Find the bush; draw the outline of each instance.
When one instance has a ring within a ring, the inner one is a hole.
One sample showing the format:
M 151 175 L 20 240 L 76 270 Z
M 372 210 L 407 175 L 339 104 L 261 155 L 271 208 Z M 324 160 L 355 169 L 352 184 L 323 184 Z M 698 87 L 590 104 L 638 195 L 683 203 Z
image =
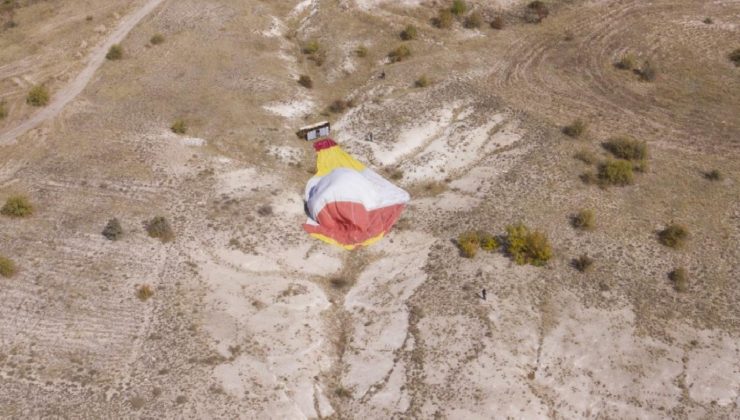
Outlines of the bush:
M 481 27 L 483 20 L 481 15 L 478 11 L 474 11 L 466 18 L 465 23 L 465 27 L 470 29 L 479 28 Z
M 138 287 L 136 292 L 136 296 L 142 301 L 146 301 L 154 295 L 154 291 L 150 285 L 145 284 Z
M 0 256 L 0 276 L 7 278 L 12 277 L 17 271 L 14 261 L 4 256 Z
M 0 101 L 0 120 L 1 120 L 7 117 L 7 113 L 6 104 L 3 100 L 1 103 Z
M 405 29 L 400 33 L 400 38 L 407 41 L 409 40 L 413 40 L 417 38 L 417 29 L 415 26 L 411 25 L 407 25 Z
M 573 227 L 578 229 L 585 230 L 593 230 L 595 226 L 595 219 L 594 212 L 589 209 L 582 209 L 577 213 L 572 216 L 571 221 Z
M 598 177 L 601 182 L 606 185 L 616 185 L 623 186 L 632 184 L 634 181 L 633 166 L 631 162 L 619 159 L 614 161 L 610 159 L 600 165 L 599 166 L 599 170 Z
M 658 233 L 658 238 L 660 243 L 664 245 L 674 249 L 682 247 L 685 243 L 689 236 L 688 230 L 683 226 L 678 224 L 672 223 L 664 229 Z
M 118 218 L 114 218 L 109 220 L 102 232 L 102 235 L 109 240 L 114 241 L 119 239 L 123 234 L 123 230 Z
M 740 48 L 737 48 L 728 55 L 729 59 L 733 62 L 735 66 L 740 66 Z
M 174 238 L 174 233 L 169 223 L 164 216 L 157 216 L 150 220 L 146 222 L 145 226 L 149 236 L 153 238 L 158 238 L 162 243 L 171 242 Z
M 361 45 L 356 48 L 355 53 L 358 57 L 363 58 L 367 56 L 368 54 L 368 50 L 366 46 L 362 45 Z
M 11 217 L 25 217 L 30 216 L 33 212 L 33 207 L 28 198 L 22 195 L 16 195 L 8 198 L 5 204 L 0 210 L 0 214 Z
M 525 13 L 525 21 L 532 23 L 539 23 L 545 18 L 549 15 L 549 10 L 543 1 L 536 0 L 531 2 L 527 5 L 527 9 Z
M 647 146 L 644 141 L 639 141 L 631 137 L 625 136 L 620 137 L 616 137 L 609 140 L 602 145 L 606 150 L 613 154 L 616 158 L 633 161 L 639 161 L 647 159 L 648 155 Z
M 536 266 L 543 266 L 552 256 L 552 249 L 546 236 L 542 232 L 536 231 L 531 231 L 524 225 L 520 223 L 515 225 L 511 225 L 506 228 L 507 234 L 507 252 L 514 260 L 518 265 L 529 264 Z
M 491 28 L 498 30 L 499 30 L 503 29 L 505 25 L 504 20 L 501 16 L 498 16 L 494 17 L 490 24 Z
M 669 278 L 673 283 L 674 289 L 678 292 L 682 293 L 688 291 L 688 275 L 686 269 L 682 267 L 678 267 L 668 274 Z
M 426 87 L 430 85 L 430 82 L 426 75 L 422 75 L 422 76 L 418 78 L 415 82 L 415 86 L 421 88 Z
M 451 28 L 454 20 L 454 17 L 451 11 L 447 9 L 440 10 L 438 15 L 433 21 L 434 25 L 441 29 L 447 29 Z
M 642 66 L 637 72 L 643 81 L 654 81 L 657 76 L 657 71 L 650 61 L 645 61 Z
M 153 35 L 150 39 L 150 43 L 153 45 L 157 45 L 162 44 L 165 40 L 164 36 L 158 33 L 158 34 Z
M 320 49 L 320 45 L 317 40 L 313 40 L 309 41 L 303 46 L 302 51 L 304 54 L 311 55 L 318 53 Z
M 106 59 L 111 60 L 119 60 L 123 58 L 123 49 L 119 44 L 115 44 L 110 47 L 110 48 L 107 54 L 106 55 Z
M 713 23 L 713 19 L 710 17 L 706 17 L 703 21 L 703 23 L 707 24 L 711 24 Z
M 37 85 L 32 87 L 27 96 L 26 101 L 30 105 L 38 107 L 44 106 L 48 104 L 50 97 L 48 90 L 42 85 Z
M 401 45 L 389 53 L 388 56 L 391 62 L 399 62 L 407 58 L 411 55 L 411 51 L 407 46 Z
M 714 181 L 721 181 L 722 179 L 722 175 L 719 170 L 715 169 L 712 170 L 704 173 L 704 177 L 709 180 Z
M 450 8 L 450 12 L 455 15 L 459 16 L 463 15 L 466 11 L 467 7 L 466 3 L 462 0 L 454 0 L 451 7 Z
M 582 149 L 574 154 L 573 157 L 576 159 L 580 160 L 585 163 L 590 165 L 596 162 L 597 158 L 592 152 L 586 149 Z
M 594 260 L 586 254 L 584 254 L 576 258 L 571 261 L 571 265 L 579 271 L 581 272 L 585 272 L 589 270 L 593 264 Z
M 329 111 L 333 113 L 340 113 L 345 111 L 345 110 L 354 106 L 353 100 L 338 99 L 334 101 L 329 105 Z
M 562 132 L 566 135 L 570 137 L 577 138 L 581 136 L 585 131 L 587 126 L 585 122 L 581 119 L 577 119 L 569 125 L 563 127 Z
M 187 131 L 187 126 L 186 122 L 182 119 L 177 119 L 170 127 L 172 132 L 178 134 L 185 134 Z
M 306 88 L 310 89 L 313 87 L 313 83 L 311 77 L 307 75 L 300 75 L 298 82 L 300 85 Z
M 636 66 L 636 61 L 635 57 L 631 54 L 625 54 L 619 61 L 615 63 L 615 66 L 620 69 L 625 70 L 633 70 Z
M 500 245 L 494 236 L 488 233 L 484 232 L 479 232 L 479 242 L 481 249 L 486 250 L 484 251 L 492 252 L 499 248 Z
M 263 217 L 271 216 L 274 214 L 272 206 L 268 204 L 264 204 L 259 207 L 257 211 L 258 214 Z
M 476 255 L 480 247 L 480 239 L 477 232 L 473 231 L 468 231 L 460 234 L 457 240 L 457 244 L 460 250 L 461 255 L 466 258 L 474 258 Z

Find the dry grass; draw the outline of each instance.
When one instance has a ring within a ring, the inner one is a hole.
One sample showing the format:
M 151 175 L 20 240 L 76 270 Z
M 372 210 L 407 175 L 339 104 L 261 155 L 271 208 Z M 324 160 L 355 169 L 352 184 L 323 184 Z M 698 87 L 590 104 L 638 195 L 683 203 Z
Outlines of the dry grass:
M 527 8 L 525 12 L 524 18 L 526 22 L 533 23 L 539 23 L 545 18 L 549 15 L 549 9 L 544 2 L 539 0 L 535 0 L 528 3 Z
M 170 128 L 173 133 L 180 134 L 184 134 L 187 132 L 188 126 L 187 128 L 187 123 L 182 119 L 177 119 L 171 126 Z
M 689 284 L 687 270 L 682 267 L 678 267 L 668 274 L 669 278 L 672 282 L 675 290 L 680 293 L 688 291 Z
M 704 177 L 709 180 L 712 181 L 720 181 L 724 178 L 723 177 L 720 171 L 716 169 L 714 169 L 703 173 Z
M 335 113 L 341 113 L 350 108 L 354 107 L 354 101 L 350 100 L 337 99 L 330 104 L 328 108 L 330 112 Z
M 468 258 L 474 258 L 477 254 L 480 247 L 480 239 L 478 233 L 474 231 L 468 231 L 459 235 L 457 239 L 457 244 L 460 251 L 461 256 Z
M 728 55 L 729 60 L 733 62 L 735 66 L 740 66 L 740 48 L 737 48 L 729 54 Z
M 37 85 L 32 87 L 27 96 L 26 101 L 28 104 L 37 107 L 41 107 L 47 105 L 50 99 L 50 95 L 48 91 L 45 86 L 41 85 Z
M 153 238 L 157 238 L 163 243 L 171 242 L 175 236 L 173 231 L 169 223 L 165 217 L 161 216 L 157 216 L 152 219 L 146 222 L 145 227 L 147 232 L 149 236 Z
M 634 179 L 633 166 L 631 162 L 620 159 L 615 160 L 611 159 L 600 164 L 599 167 L 598 179 L 601 185 L 611 185 L 622 186 L 634 184 Z
M 454 0 L 450 8 L 450 12 L 454 15 L 458 16 L 462 16 L 467 10 L 467 6 L 465 2 L 462 0 Z
M 33 206 L 25 195 L 15 195 L 8 198 L 3 206 L 0 210 L 1 215 L 18 218 L 32 215 L 34 210 Z
M 463 25 L 467 28 L 472 29 L 476 29 L 481 27 L 483 22 L 483 19 L 479 11 L 473 11 L 465 20 L 465 24 Z
M 113 241 L 117 240 L 121 238 L 123 234 L 123 230 L 121 225 L 117 217 L 109 220 L 102 232 L 102 235 L 109 240 Z
M 310 76 L 306 75 L 300 75 L 298 81 L 299 84 L 304 87 L 310 89 L 313 87 L 313 82 Z
M 355 50 L 355 55 L 358 57 L 363 58 L 367 57 L 368 54 L 368 50 L 366 46 L 362 45 L 359 45 Z
M 407 25 L 404 30 L 400 32 L 400 37 L 402 40 L 407 41 L 417 39 L 418 33 L 417 28 L 413 25 Z
M 563 127 L 562 132 L 566 135 L 573 138 L 578 138 L 586 131 L 587 125 L 582 119 L 576 119 L 569 125 Z
M 392 63 L 399 62 L 404 60 L 411 56 L 411 51 L 406 45 L 402 45 L 389 52 L 388 57 Z
M 154 295 L 154 292 L 151 286 L 147 284 L 146 284 L 139 286 L 136 291 L 136 297 L 142 301 L 146 301 Z
M 454 21 L 454 16 L 449 9 L 443 9 L 439 11 L 438 16 L 433 19 L 433 25 L 441 29 L 450 29 Z
M 506 230 L 507 234 L 506 243 L 506 248 L 507 252 L 514 260 L 518 265 L 530 264 L 536 266 L 544 266 L 553 255 L 552 248 L 545 234 L 539 231 L 532 231 L 522 223 L 507 226 Z
M 17 270 L 16 266 L 13 260 L 6 257 L 0 255 L 0 276 L 7 278 L 11 277 L 16 274 Z
M 422 75 L 415 81 L 414 85 L 419 88 L 423 88 L 429 86 L 431 83 L 429 79 L 426 75 Z
M 622 136 L 610 139 L 602 145 L 605 149 L 611 153 L 617 158 L 626 160 L 637 161 L 647 159 L 648 155 L 647 145 L 644 141 L 640 141 L 628 136 Z
M 164 36 L 161 34 L 154 34 L 150 39 L 150 43 L 153 45 L 157 45 L 162 44 L 165 40 Z
M 573 156 L 574 158 L 583 162 L 590 165 L 596 163 L 597 159 L 598 159 L 596 155 L 594 153 L 587 149 L 582 149 L 574 154 Z
M 505 27 L 505 23 L 503 18 L 501 16 L 497 16 L 492 19 L 490 25 L 492 29 L 501 30 Z
M 111 60 L 119 60 L 123 58 L 124 54 L 123 48 L 119 44 L 115 44 L 110 47 L 110 48 L 106 55 L 106 59 Z
M 576 258 L 571 261 L 571 265 L 575 268 L 580 272 L 586 272 L 590 270 L 593 264 L 594 260 L 586 254 L 584 254 Z
M 626 70 L 631 70 L 635 69 L 637 65 L 637 61 L 633 54 L 625 54 L 615 63 L 615 67 L 619 69 Z
M 0 101 L 0 120 L 1 120 L 7 117 L 7 111 L 6 104 L 4 101 Z
M 658 239 L 661 244 L 675 249 L 683 247 L 689 236 L 688 229 L 683 225 L 672 223 L 658 233 Z
M 587 209 L 582 209 L 577 213 L 571 216 L 571 223 L 574 228 L 582 230 L 590 231 L 595 228 L 595 216 L 593 210 Z

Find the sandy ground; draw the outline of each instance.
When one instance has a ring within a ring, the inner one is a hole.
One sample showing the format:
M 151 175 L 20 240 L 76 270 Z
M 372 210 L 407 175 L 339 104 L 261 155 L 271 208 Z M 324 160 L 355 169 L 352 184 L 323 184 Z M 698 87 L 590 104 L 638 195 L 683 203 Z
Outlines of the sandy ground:
M 439 1 L 322 1 L 155 0 L 135 2 L 24 2 L 15 13 L 19 26 L 0 31 L 0 83 L 9 113 L 0 123 L 0 201 L 17 192 L 29 195 L 37 211 L 28 219 L 0 218 L 0 254 L 15 259 L 20 272 L 0 281 L 0 417 L 5 418 L 563 418 L 736 418 L 740 416 L 739 197 L 737 70 L 726 58 L 740 29 L 737 2 L 667 1 L 552 1 L 550 16 L 538 25 L 523 22 L 523 1 L 470 2 L 488 19 L 501 14 L 505 29 L 437 29 L 430 24 Z M 323 244 L 304 234 L 302 188 L 314 169 L 314 150 L 294 136 L 295 128 L 320 119 L 332 120 L 335 138 L 343 147 L 411 192 L 412 201 L 395 230 L 378 245 L 349 253 Z M 517 220 L 546 232 L 556 254 L 546 267 L 518 266 L 500 251 L 462 259 L 453 240 L 468 228 L 500 233 Z M 630 187 L 604 189 L 583 183 L 578 176 L 595 168 L 572 158 L 583 149 L 603 159 L 602 140 L 628 132 L 649 142 L 649 167 Z M 626 51 L 656 62 L 658 78 L 648 84 L 612 65 Z M 655 233 L 671 220 L 686 224 L 692 234 L 686 247 L 675 251 L 658 244 Z M 397 35 L 410 22 L 420 29 L 409 59 L 391 65 L 385 55 L 402 42 Z M 168 218 L 177 237 L 166 245 L 146 235 L 142 222 L 160 214 Z M 39 82 L 49 86 L 53 102 L 39 110 L 24 104 L 26 88 Z M 575 231 L 568 216 L 584 207 L 595 209 L 598 227 L 592 232 Z M 578 141 L 565 137 L 559 129 L 577 116 L 589 120 L 589 131 Z M 689 291 L 676 293 L 666 274 L 681 265 L 690 273 Z M 99 233 L 110 217 L 120 218 L 126 235 L 110 243 Z M 594 269 L 584 274 L 572 269 L 570 259 L 585 253 L 595 258 Z M 119 62 L 103 60 L 107 46 L 120 41 L 127 55 Z M 321 43 L 322 65 L 300 51 L 309 39 Z M 339 114 L 327 111 L 335 99 L 352 99 L 355 105 Z M 188 134 L 176 136 L 168 128 L 178 117 L 188 121 Z M 143 283 L 152 286 L 154 297 L 141 302 L 134 291 Z M 313 90 L 296 84 L 300 73 L 312 76 Z M 713 183 L 701 174 L 718 168 L 724 179 Z M 433 82 L 426 89 L 413 86 L 423 73 Z M 166 38 L 161 46 L 148 43 L 155 32 Z M 366 58 L 354 53 L 360 44 L 368 48 Z

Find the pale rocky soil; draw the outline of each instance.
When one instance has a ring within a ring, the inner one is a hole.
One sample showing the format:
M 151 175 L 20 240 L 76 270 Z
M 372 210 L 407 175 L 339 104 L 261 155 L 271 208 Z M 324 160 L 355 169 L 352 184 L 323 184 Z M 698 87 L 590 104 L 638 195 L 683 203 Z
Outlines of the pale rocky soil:
M 15 16 L 18 26 L 0 32 L 0 96 L 10 112 L 0 125 L 0 201 L 15 193 L 27 193 L 38 209 L 30 219 L 0 218 L 0 253 L 17 261 L 19 274 L 0 283 L 0 418 L 736 418 L 740 417 L 740 199 L 738 153 L 740 72 L 725 56 L 739 45 L 740 5 L 733 1 L 552 1 L 551 16 L 538 26 L 521 22 L 521 1 L 479 2 L 485 16 L 505 15 L 506 29 L 437 29 L 428 24 L 441 1 L 254 1 L 216 0 L 90 1 L 23 1 Z M 314 168 L 314 151 L 292 134 L 299 125 L 326 118 L 334 122 L 335 139 L 378 171 L 403 174 L 397 182 L 412 192 L 412 201 L 397 228 L 379 245 L 350 253 L 329 247 L 303 234 L 302 188 Z M 519 220 L 548 233 L 556 255 L 545 268 L 515 265 L 500 252 L 461 259 L 452 240 L 465 229 L 485 229 L 497 234 Z M 601 157 L 600 141 L 629 132 L 649 142 L 649 170 L 628 187 L 604 189 L 583 184 L 578 176 L 590 168 L 571 156 L 584 148 Z M 625 51 L 653 60 L 660 72 L 650 84 L 612 66 Z M 654 233 L 672 220 L 687 225 L 692 234 L 687 247 L 675 251 L 658 244 Z M 141 222 L 161 213 L 170 220 L 178 237 L 167 245 L 146 236 Z M 386 53 L 401 43 L 397 33 L 409 22 L 419 27 L 419 39 L 407 42 L 414 55 L 401 63 L 387 64 Z M 23 101 L 29 86 L 39 83 L 47 85 L 60 112 L 34 109 Z M 569 215 L 583 207 L 594 208 L 598 227 L 580 234 L 568 224 Z M 124 60 L 91 66 L 113 39 L 126 33 Z M 586 137 L 577 141 L 561 135 L 560 128 L 578 116 L 591 122 Z M 688 293 L 676 293 L 666 275 L 680 265 L 691 275 Z M 316 38 L 327 55 L 321 67 L 301 54 L 302 42 Z M 108 218 L 119 217 L 127 234 L 111 243 L 100 234 Z M 582 275 L 570 266 L 570 259 L 584 252 L 596 258 L 593 271 Z M 356 106 L 340 114 L 321 115 L 338 98 L 354 99 Z M 152 284 L 155 296 L 143 303 L 134 295 L 137 285 Z M 177 117 L 190 123 L 187 136 L 174 135 L 168 128 Z M 724 174 L 722 182 L 708 182 L 701 172 L 716 168 Z M 299 73 L 314 78 L 311 91 L 296 84 Z M 422 73 L 433 81 L 426 89 L 412 87 Z M 155 32 L 167 39 L 156 47 L 147 42 Z M 354 56 L 359 44 L 369 48 L 365 59 Z M 489 292 L 485 302 L 476 296 L 483 287 Z

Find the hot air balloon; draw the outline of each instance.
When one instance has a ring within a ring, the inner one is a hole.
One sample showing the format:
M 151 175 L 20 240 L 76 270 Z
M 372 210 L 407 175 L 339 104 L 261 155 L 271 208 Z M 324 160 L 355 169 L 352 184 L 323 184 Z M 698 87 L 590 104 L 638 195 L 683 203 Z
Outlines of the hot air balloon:
M 410 198 L 408 193 L 390 182 L 345 152 L 332 140 L 327 138 L 314 142 L 313 146 L 317 153 L 317 173 L 306 183 L 305 198 L 308 220 L 303 226 L 310 235 L 323 241 L 350 250 L 360 246 L 368 246 L 380 240 L 392 227 L 399 218 Z

